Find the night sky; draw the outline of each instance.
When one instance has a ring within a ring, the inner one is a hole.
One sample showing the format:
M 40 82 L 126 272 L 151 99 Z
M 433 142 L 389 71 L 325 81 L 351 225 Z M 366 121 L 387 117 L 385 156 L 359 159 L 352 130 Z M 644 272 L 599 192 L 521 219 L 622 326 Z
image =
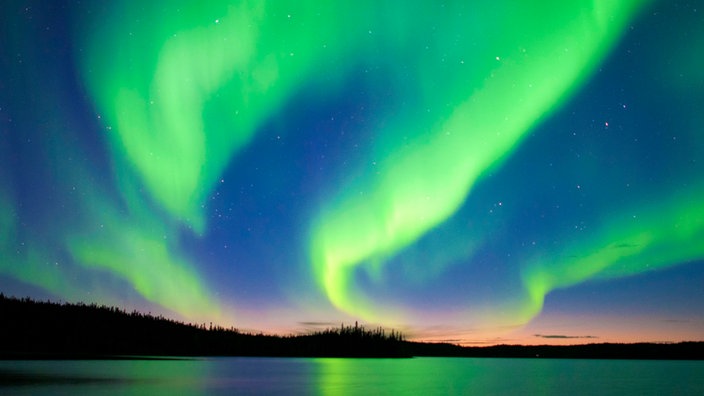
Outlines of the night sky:
M 477 344 L 704 340 L 704 1 L 634 0 L 398 2 L 394 1 L 277 1 L 265 2 L 183 1 L 7 1 L 0 4 L 0 292 L 21 297 L 114 305 L 191 322 L 213 322 L 243 329 L 277 333 L 300 332 L 355 322 L 401 329 L 411 338 Z

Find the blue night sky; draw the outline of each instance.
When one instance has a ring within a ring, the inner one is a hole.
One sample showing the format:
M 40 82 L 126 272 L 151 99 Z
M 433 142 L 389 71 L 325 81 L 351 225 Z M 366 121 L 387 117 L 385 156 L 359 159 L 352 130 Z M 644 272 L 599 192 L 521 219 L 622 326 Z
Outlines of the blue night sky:
M 415 340 L 448 340 L 464 344 L 616 342 L 702 340 L 704 320 L 704 2 L 626 0 L 425 2 L 217 1 L 91 2 L 10 0 L 0 4 L 0 289 L 1 293 L 51 300 L 93 302 L 160 314 L 189 322 L 207 322 L 272 333 L 294 333 L 354 322 L 398 328 Z

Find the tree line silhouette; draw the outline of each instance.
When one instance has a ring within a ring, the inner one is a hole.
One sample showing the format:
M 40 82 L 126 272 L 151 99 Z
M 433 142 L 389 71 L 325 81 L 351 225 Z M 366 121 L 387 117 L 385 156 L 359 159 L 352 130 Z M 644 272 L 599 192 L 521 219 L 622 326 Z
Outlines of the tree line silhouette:
M 6 297 L 0 292 L 0 359 L 121 358 L 147 357 L 232 356 L 312 357 L 402 357 L 425 356 L 450 357 L 562 358 L 607 359 L 704 359 L 704 342 L 614 344 L 608 343 L 560 346 L 542 345 L 538 346 L 500 345 L 481 347 L 466 347 L 445 343 L 424 343 L 407 341 L 402 333 L 392 330 L 388 332 L 382 328 L 368 329 L 357 324 L 337 327 L 302 335 L 285 336 L 243 332 L 234 327 L 226 328 L 209 323 L 191 324 L 135 311 L 129 312 L 110 306 L 79 303 L 75 304 L 38 301 L 27 298 Z
M 79 303 L 75 304 L 33 300 L 29 298 L 6 297 L 0 292 L 0 356 L 17 358 L 26 357 L 51 357 L 158 356 L 280 356 L 303 357 L 409 357 L 403 334 L 392 330 L 389 334 L 383 328 L 369 329 L 359 325 L 338 327 L 303 335 L 278 336 L 243 332 L 234 327 L 226 328 L 210 323 L 191 324 L 136 311 L 128 312 L 118 308 L 103 305 Z

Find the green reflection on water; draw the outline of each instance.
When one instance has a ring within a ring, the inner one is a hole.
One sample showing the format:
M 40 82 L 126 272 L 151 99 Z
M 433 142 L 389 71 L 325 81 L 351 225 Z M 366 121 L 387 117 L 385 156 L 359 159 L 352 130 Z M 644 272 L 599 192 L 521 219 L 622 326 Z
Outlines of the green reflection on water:
M 138 395 L 320 395 L 324 396 L 351 395 L 512 395 L 516 394 L 537 395 L 662 395 L 667 394 L 704 395 L 704 361 L 579 360 L 541 359 L 444 358 L 368 359 L 244 358 L 208 358 L 195 360 L 157 361 L 0 361 L 0 395 L 16 394 L 47 395 L 65 394 Z
M 462 360 L 460 365 L 457 359 L 433 358 L 411 359 L 356 359 L 333 358 L 315 360 L 319 365 L 319 395 L 324 396 L 333 396 L 365 393 L 370 394 L 390 393 L 397 394 L 422 394 L 428 392 L 451 394 L 461 394 L 472 387 L 472 383 L 482 376 L 486 376 L 487 367 L 484 361 L 474 360 Z
M 678 361 L 548 359 L 454 358 L 415 358 L 411 359 L 314 359 L 318 365 L 317 394 L 324 396 L 353 395 L 496 395 L 527 394 L 534 395 L 619 395 L 628 394 L 651 395 L 674 394 L 704 394 L 703 362 Z

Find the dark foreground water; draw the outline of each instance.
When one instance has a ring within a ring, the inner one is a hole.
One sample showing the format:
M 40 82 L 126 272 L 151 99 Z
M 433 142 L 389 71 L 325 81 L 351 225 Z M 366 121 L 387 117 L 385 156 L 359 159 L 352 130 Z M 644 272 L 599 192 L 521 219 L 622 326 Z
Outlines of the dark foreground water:
M 549 395 L 704 395 L 704 361 L 650 361 L 602 360 L 430 358 L 398 359 L 315 359 L 259 358 L 210 358 L 197 360 L 47 361 L 0 361 L 0 395 L 66 394 L 140 395 L 149 394 L 180 395 L 246 395 L 250 394 L 311 395 L 498 395 L 518 394 Z

